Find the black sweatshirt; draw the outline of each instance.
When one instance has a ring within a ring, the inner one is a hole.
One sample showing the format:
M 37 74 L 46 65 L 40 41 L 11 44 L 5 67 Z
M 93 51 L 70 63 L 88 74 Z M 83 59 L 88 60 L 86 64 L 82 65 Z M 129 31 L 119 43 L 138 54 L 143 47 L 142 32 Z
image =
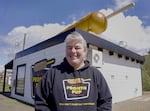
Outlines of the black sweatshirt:
M 102 74 L 95 68 L 89 65 L 89 64 L 86 60 L 85 65 L 82 69 L 76 70 L 74 70 L 68 63 L 66 59 L 64 59 L 64 60 L 61 64 L 51 68 L 49 70 L 44 76 L 39 84 L 39 85 L 36 92 L 35 101 L 35 111 L 111 111 L 112 107 L 112 97 L 110 91 L 106 82 Z

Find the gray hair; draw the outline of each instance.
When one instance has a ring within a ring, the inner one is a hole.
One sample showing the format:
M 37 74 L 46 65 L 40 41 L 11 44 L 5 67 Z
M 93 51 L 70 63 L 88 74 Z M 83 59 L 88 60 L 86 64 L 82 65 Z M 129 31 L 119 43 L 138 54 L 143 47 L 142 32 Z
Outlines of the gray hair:
M 83 44 L 83 46 L 86 53 L 87 51 L 87 43 L 85 39 L 84 40 L 83 36 L 78 32 L 75 31 L 67 35 L 66 39 L 65 40 L 66 44 L 72 41 L 72 40 L 77 41 L 78 41 Z

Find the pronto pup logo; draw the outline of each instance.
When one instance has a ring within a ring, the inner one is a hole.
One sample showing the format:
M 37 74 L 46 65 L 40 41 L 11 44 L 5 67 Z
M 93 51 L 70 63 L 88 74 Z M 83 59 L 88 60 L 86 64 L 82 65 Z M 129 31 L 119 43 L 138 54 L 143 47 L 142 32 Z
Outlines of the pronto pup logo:
M 90 82 L 85 82 L 90 80 L 92 79 L 75 78 L 77 79 L 69 79 L 63 80 L 63 86 L 66 100 L 70 100 L 81 99 L 87 98 L 89 96 L 90 86 Z

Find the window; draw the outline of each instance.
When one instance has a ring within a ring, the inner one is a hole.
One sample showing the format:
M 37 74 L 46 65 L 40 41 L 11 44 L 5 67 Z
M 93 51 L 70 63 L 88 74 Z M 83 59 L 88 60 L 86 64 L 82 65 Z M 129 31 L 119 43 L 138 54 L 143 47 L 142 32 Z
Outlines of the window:
M 17 67 L 16 80 L 16 86 L 15 90 L 16 88 L 15 93 L 23 96 L 24 95 L 25 81 L 25 75 L 26 69 L 26 65 L 21 65 Z

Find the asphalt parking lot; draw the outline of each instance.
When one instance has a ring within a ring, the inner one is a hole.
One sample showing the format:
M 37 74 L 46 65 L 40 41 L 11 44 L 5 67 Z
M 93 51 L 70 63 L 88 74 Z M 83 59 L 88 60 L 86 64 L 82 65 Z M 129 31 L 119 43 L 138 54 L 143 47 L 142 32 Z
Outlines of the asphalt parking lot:
M 113 104 L 113 108 L 112 111 L 150 111 L 150 92 L 145 92 L 144 91 L 143 96 L 135 98 L 130 100 L 117 103 Z M 29 105 L 21 102 L 15 99 L 13 99 L 9 97 L 5 96 L 2 94 L 0 94 L 0 111 L 34 111 L 34 106 Z

